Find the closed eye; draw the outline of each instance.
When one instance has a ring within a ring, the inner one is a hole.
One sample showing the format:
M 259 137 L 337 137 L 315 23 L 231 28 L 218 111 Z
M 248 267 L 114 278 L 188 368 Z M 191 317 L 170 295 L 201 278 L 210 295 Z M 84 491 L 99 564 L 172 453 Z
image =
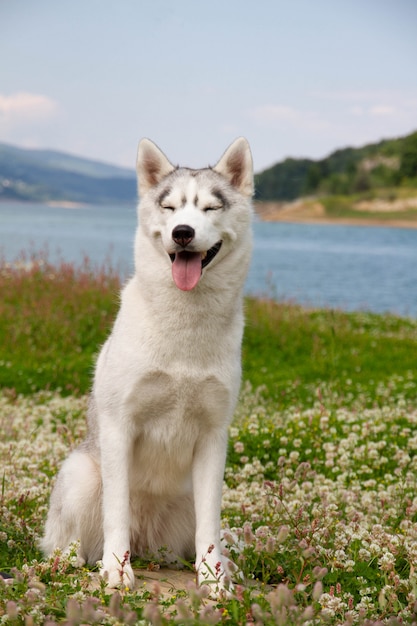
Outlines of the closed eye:
M 205 212 L 211 211 L 215 211 L 219 210 L 223 208 L 222 206 L 208 206 L 210 207 L 206 207 L 202 210 Z
M 175 207 L 171 206 L 165 206 L 161 205 L 161 208 L 165 210 L 175 211 Z

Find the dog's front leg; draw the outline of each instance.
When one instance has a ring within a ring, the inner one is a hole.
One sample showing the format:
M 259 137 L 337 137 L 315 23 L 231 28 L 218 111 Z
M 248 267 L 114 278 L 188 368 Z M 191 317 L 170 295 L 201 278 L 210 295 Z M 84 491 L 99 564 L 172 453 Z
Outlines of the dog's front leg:
M 103 490 L 102 497 L 104 546 L 102 564 L 100 574 L 106 580 L 109 587 L 124 587 L 133 588 L 135 583 L 134 573 L 130 563 L 130 517 L 129 494 L 129 470 L 131 455 L 131 440 L 127 433 L 128 429 L 115 428 L 109 425 L 110 420 L 108 420 L 105 427 L 101 429 L 100 441 L 101 457 L 101 466 Z
M 205 583 L 210 585 L 214 591 L 220 592 L 229 586 L 221 555 L 220 542 L 220 523 L 222 490 L 227 444 L 227 431 L 219 431 L 206 434 L 203 441 L 199 443 L 195 453 L 193 467 L 193 486 L 196 520 L 196 568 L 199 584 Z

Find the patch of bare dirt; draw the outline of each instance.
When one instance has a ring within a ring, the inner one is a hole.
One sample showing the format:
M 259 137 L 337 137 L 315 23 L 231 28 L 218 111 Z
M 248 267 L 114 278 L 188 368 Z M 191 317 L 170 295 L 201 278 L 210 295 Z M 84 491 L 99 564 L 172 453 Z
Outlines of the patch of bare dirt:
M 313 200 L 307 200 L 299 199 L 291 202 L 255 202 L 255 208 L 256 212 L 263 221 L 303 221 L 311 219 L 321 218 L 325 217 L 325 208 L 320 202 Z
M 196 582 L 196 577 L 195 573 L 189 570 L 179 570 L 164 568 L 156 569 L 134 569 L 136 580 L 136 588 L 144 587 L 152 592 L 154 583 L 158 583 L 160 593 L 164 597 L 168 598 L 176 595 L 178 591 L 187 589 L 189 585 Z M 100 587 L 100 578 L 98 573 L 94 573 L 92 576 L 91 588 L 95 589 Z M 107 590 L 111 592 L 117 591 L 114 589 Z

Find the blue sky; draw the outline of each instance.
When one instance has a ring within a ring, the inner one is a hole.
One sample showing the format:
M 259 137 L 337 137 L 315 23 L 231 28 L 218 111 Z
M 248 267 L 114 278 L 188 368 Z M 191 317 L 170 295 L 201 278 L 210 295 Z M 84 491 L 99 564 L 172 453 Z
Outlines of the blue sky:
M 257 172 L 287 156 L 319 158 L 342 146 L 357 145 L 406 134 L 417 129 L 417 1 L 409 0 L 165 0 L 0 0 L 0 141 L 26 147 L 51 148 L 123 166 L 134 167 L 137 143 L 143 135 L 155 140 L 173 162 L 198 167 L 214 163 L 234 137 L 245 135 L 250 142 Z

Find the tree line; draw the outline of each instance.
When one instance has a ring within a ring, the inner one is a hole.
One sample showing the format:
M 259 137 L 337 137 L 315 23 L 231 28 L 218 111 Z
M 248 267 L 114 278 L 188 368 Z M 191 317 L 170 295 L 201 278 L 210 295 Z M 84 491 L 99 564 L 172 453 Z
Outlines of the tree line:
M 417 186 L 417 131 L 405 137 L 384 141 L 359 148 L 347 148 L 338 150 L 322 160 L 300 159 L 288 158 L 255 176 L 256 200 L 292 200 L 303 196 L 328 194 L 345 195 L 364 192 L 373 189 L 403 186 Z

